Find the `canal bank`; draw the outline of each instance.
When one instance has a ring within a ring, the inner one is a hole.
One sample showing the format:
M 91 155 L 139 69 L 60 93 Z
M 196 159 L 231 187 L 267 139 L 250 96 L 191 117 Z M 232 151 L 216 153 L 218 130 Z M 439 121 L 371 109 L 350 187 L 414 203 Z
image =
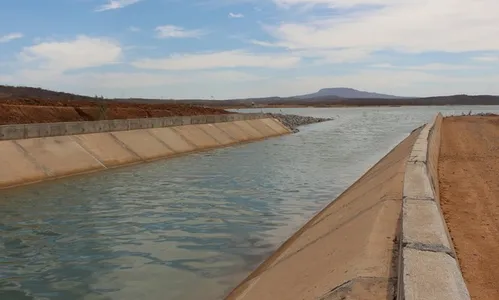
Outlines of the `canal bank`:
M 0 244 L 4 254 L 4 277 L 0 284 L 0 298 L 26 297 L 30 299 L 48 297 L 55 300 L 92 298 L 121 299 L 220 299 L 240 282 L 294 232 L 347 188 L 418 126 L 431 120 L 438 110 L 454 115 L 479 108 L 429 107 L 430 108 L 322 109 L 289 110 L 284 113 L 332 118 L 336 121 L 303 126 L 299 133 L 233 147 L 224 148 L 101 172 L 32 185 L 21 188 L 2 190 L 0 194 L 0 210 L 3 216 Z
M 52 179 L 102 170 L 199 151 L 259 140 L 290 133 L 290 129 L 283 125 L 279 120 L 259 114 L 231 114 L 225 115 L 140 119 L 61 123 L 10 125 L 0 126 L 0 188 L 7 188 Z

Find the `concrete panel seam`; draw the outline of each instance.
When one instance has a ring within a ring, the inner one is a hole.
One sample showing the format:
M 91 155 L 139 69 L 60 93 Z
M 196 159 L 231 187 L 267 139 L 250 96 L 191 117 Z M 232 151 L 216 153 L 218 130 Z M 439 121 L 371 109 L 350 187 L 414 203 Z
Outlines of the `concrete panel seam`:
M 216 123 L 212 125 L 214 125 L 214 126 L 223 132 L 228 136 L 235 141 L 241 142 L 238 139 L 233 136 L 228 132 L 222 128 L 220 128 Z
M 185 137 L 182 132 L 181 133 L 178 129 L 178 127 L 184 126 L 182 125 L 180 126 L 171 127 L 172 130 L 183 140 L 188 144 L 194 148 L 192 149 L 196 149 L 196 151 L 199 147 L 186 138 Z
M 146 132 L 150 135 L 156 140 L 173 153 L 177 153 L 177 152 L 156 136 L 154 133 L 147 129 L 146 128 Z
M 13 144 L 24 154 L 27 159 L 31 162 L 38 168 L 44 172 L 48 177 L 52 177 L 55 176 L 53 171 L 38 163 L 38 162 L 35 157 L 34 157 L 25 149 L 15 140 L 12 140 Z
M 261 122 L 264 126 L 268 128 L 273 132 L 275 133 L 274 136 L 279 135 L 281 134 L 278 132 L 270 126 L 267 124 L 263 122 Z
M 136 156 L 138 161 L 144 161 L 144 159 L 137 153 L 131 149 L 117 137 L 111 132 L 109 132 L 109 135 L 122 147 L 126 150 L 133 154 L 135 156 Z
M 245 120 L 245 123 L 252 128 L 261 134 L 262 136 L 267 137 L 267 134 L 259 130 L 253 126 L 251 125 L 252 124 L 247 121 L 249 120 Z
M 86 152 L 96 161 L 104 168 L 107 169 L 107 168 L 104 163 L 99 160 L 94 153 L 84 146 L 78 138 L 74 136 L 69 136 L 69 138 L 77 144 L 82 150 Z
M 417 242 L 403 242 L 402 244 L 403 248 L 408 248 L 418 250 L 420 251 L 437 252 L 445 253 L 449 255 L 453 258 L 456 259 L 454 252 L 448 247 L 444 245 L 440 244 L 428 244 Z
M 210 137 L 214 140 L 220 145 L 223 145 L 223 142 L 219 140 L 208 132 L 209 131 L 204 130 L 200 125 L 199 127 L 196 127 Z

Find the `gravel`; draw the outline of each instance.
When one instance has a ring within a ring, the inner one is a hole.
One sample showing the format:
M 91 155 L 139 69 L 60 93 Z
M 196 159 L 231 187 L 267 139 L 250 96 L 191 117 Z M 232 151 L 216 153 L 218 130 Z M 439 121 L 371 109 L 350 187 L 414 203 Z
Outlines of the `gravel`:
M 293 115 L 287 114 L 282 114 L 268 113 L 269 116 L 277 119 L 283 123 L 286 126 L 295 132 L 299 131 L 297 127 L 310 124 L 328 121 L 333 120 L 332 118 L 318 118 L 306 116 Z

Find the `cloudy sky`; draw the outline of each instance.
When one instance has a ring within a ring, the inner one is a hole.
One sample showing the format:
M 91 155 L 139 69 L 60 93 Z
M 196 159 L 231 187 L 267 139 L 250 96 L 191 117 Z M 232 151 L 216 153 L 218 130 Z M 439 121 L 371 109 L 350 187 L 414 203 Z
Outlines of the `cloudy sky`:
M 285 96 L 308 93 L 326 87 L 346 87 L 405 96 L 421 96 L 455 94 L 499 94 L 499 1 L 495 0 L 49 0 L 2 0 L 0 4 L 0 84 L 28 85 L 91 95 L 97 94 L 112 97 L 223 98 L 263 96 Z

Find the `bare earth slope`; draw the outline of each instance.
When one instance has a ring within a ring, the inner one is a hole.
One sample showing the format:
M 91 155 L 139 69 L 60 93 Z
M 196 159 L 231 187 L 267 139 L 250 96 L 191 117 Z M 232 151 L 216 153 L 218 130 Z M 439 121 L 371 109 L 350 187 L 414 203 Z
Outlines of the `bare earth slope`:
M 443 124 L 441 150 L 439 164 L 439 177 L 441 206 L 454 243 L 461 268 L 472 299 L 486 299 L 495 300 L 499 299 L 499 117 L 455 117 L 445 118 Z
M 396 240 L 399 229 L 405 164 L 420 130 L 416 130 L 352 186 L 290 238 L 268 259 L 234 290 L 229 294 L 228 299 L 260 300 L 312 299 L 332 300 L 337 299 L 393 299 L 396 280 L 396 263 L 398 244 Z

